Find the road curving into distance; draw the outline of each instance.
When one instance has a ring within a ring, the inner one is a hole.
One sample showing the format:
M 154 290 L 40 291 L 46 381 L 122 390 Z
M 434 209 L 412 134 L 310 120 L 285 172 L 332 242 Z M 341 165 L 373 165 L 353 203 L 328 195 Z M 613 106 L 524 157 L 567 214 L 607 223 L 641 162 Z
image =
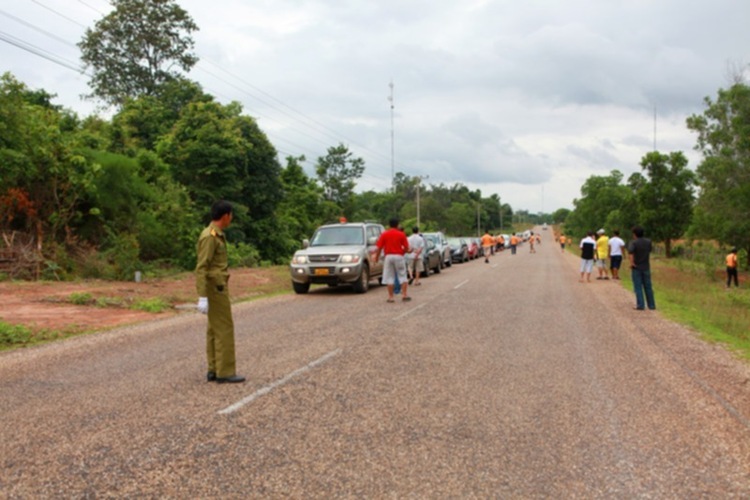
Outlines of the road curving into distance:
M 535 255 L 523 245 L 515 256 L 505 251 L 486 264 L 481 259 L 452 267 L 410 289 L 413 302 L 386 304 L 386 289 L 376 286 L 364 295 L 323 287 L 302 296 L 289 295 L 234 306 L 238 366 L 248 383 L 218 385 L 205 382 L 204 316 L 193 314 L 0 354 L 0 443 L 0 496 L 13 498 L 114 496 L 264 498 L 293 497 L 496 497 L 677 498 L 750 496 L 750 369 L 721 348 L 703 343 L 694 333 L 665 320 L 656 312 L 632 311 L 633 293 L 612 280 L 578 284 L 577 258 L 561 253 L 546 230 Z

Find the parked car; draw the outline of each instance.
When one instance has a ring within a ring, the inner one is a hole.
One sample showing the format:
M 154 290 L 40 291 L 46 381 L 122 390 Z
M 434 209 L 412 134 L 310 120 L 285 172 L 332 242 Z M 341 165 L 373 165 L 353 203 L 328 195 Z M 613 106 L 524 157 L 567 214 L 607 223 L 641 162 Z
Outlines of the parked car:
M 448 242 L 451 248 L 451 254 L 453 262 L 462 263 L 469 261 L 469 251 L 467 241 L 463 238 L 451 237 L 453 238 L 448 238 Z
M 504 234 L 500 235 L 503 237 L 504 244 L 504 248 L 510 248 L 511 244 L 510 242 L 511 240 L 511 235 L 509 234 Z
M 442 263 L 440 251 L 431 240 L 425 238 L 425 248 L 422 253 L 424 271 L 421 274 L 422 277 L 428 277 L 431 269 L 436 274 L 440 273 L 442 268 Z
M 426 240 L 432 241 L 442 258 L 440 263 L 444 267 L 448 267 L 452 266 L 452 261 L 451 248 L 445 236 L 442 232 L 432 232 L 423 234 Z
M 481 245 L 481 240 L 478 238 L 470 237 L 465 238 L 468 246 L 468 256 L 470 260 L 475 259 L 483 255 L 483 249 Z
M 336 286 L 349 283 L 357 293 L 364 293 L 368 290 L 371 279 L 382 277 L 383 264 L 382 258 L 376 263 L 371 260 L 370 255 L 377 250 L 376 244 L 380 235 L 384 230 L 382 225 L 375 223 L 339 223 L 321 226 L 314 233 L 312 239 L 303 241 L 303 249 L 296 252 L 291 260 L 290 269 L 293 288 L 296 293 L 303 294 L 308 292 L 311 284 L 326 284 L 330 286 Z

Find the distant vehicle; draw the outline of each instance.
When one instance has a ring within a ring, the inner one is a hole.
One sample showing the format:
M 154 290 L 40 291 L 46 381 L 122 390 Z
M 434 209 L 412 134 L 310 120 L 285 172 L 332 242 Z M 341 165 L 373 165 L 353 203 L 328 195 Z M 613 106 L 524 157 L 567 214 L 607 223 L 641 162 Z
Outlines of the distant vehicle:
M 440 252 L 431 240 L 425 239 L 425 248 L 422 253 L 424 271 L 421 274 L 422 277 L 429 277 L 430 269 L 436 274 L 440 274 L 442 267 L 442 261 Z
M 548 228 L 548 224 L 545 222 L 542 227 L 543 230 L 547 230 Z
M 448 238 L 448 242 L 451 248 L 451 257 L 453 262 L 463 263 L 469 261 L 469 251 L 467 241 L 463 238 Z
M 442 232 L 429 232 L 422 235 L 428 240 L 432 241 L 442 257 L 441 264 L 444 267 L 452 267 L 452 261 L 451 248 L 445 236 Z
M 463 239 L 465 239 L 467 243 L 468 247 L 468 256 L 470 261 L 477 258 L 483 254 L 483 249 L 481 245 L 481 241 L 479 238 L 471 237 L 467 237 Z
M 504 234 L 500 235 L 503 237 L 504 244 L 504 248 L 510 248 L 511 244 L 511 235 L 509 234 Z
M 378 250 L 376 244 L 384 229 L 382 225 L 375 223 L 340 223 L 321 226 L 314 233 L 311 241 L 303 240 L 303 249 L 296 251 L 289 266 L 294 290 L 298 294 L 306 294 L 312 284 L 326 284 L 330 286 L 336 286 L 349 283 L 357 293 L 365 293 L 369 288 L 370 279 L 382 277 L 383 265 L 382 258 L 376 263 L 370 260 L 370 254 Z

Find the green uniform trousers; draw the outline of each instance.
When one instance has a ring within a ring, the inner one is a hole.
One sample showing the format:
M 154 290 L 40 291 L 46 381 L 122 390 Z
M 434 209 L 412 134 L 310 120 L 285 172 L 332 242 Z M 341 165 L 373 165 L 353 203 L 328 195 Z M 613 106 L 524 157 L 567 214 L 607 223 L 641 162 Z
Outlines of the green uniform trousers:
M 215 373 L 218 378 L 226 378 L 236 374 L 234 335 L 234 327 L 229 296 L 227 286 L 217 286 L 210 283 L 207 288 L 208 308 L 207 349 L 208 371 Z

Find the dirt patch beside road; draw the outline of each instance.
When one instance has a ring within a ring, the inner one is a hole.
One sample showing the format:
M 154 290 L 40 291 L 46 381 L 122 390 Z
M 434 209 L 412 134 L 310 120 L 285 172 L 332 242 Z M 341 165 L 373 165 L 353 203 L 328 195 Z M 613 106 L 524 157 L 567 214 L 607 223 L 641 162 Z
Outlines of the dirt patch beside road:
M 146 279 L 142 282 L 117 282 L 96 280 L 76 282 L 0 282 L 0 321 L 28 327 L 35 331 L 51 330 L 69 333 L 97 330 L 165 317 L 192 310 L 197 298 L 194 275 L 188 272 L 175 277 L 160 279 Z M 258 269 L 237 269 L 231 271 L 230 290 L 233 301 L 247 300 L 254 297 L 277 293 L 289 287 L 288 272 L 284 266 Z M 156 313 L 133 309 L 134 305 L 158 298 L 169 306 L 161 312 Z M 82 306 L 71 303 L 72 298 L 87 298 Z

